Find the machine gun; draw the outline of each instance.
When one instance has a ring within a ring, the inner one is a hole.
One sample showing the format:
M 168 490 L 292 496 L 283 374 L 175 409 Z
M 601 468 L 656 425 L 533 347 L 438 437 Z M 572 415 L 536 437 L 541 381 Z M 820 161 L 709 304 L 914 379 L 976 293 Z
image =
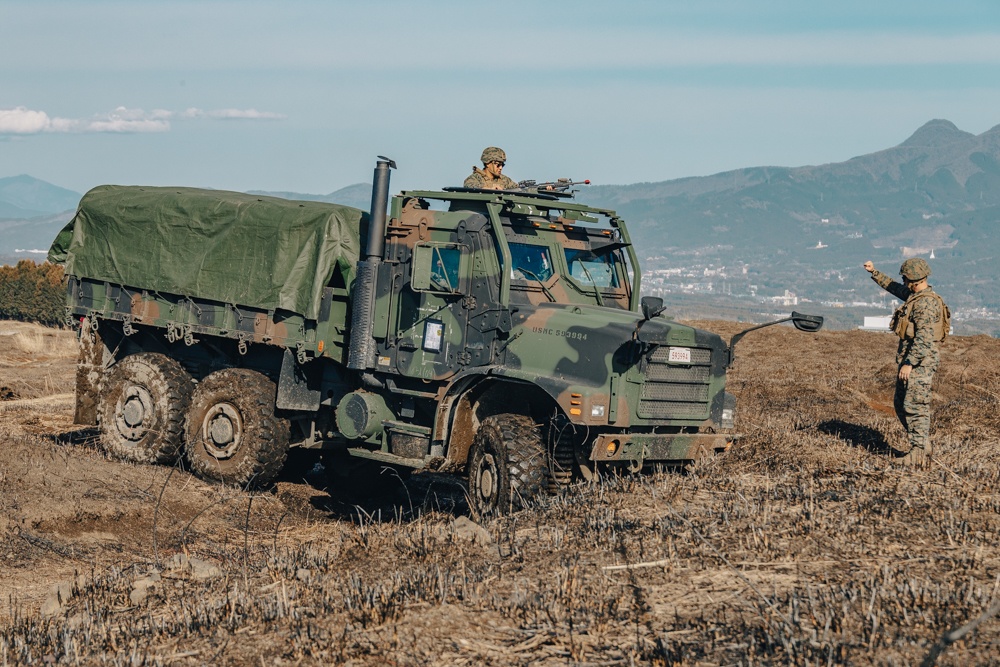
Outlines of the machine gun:
M 567 178 L 560 178 L 553 182 L 547 182 L 539 183 L 534 180 L 523 180 L 518 183 L 517 190 L 532 193 L 567 193 L 572 186 L 581 185 L 589 185 L 591 180 L 573 181 Z

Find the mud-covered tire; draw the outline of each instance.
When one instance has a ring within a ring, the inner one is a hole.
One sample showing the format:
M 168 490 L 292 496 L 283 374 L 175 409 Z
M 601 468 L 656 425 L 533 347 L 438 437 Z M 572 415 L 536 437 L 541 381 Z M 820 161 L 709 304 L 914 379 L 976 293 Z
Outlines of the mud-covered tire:
M 192 397 L 185 424 L 185 454 L 192 472 L 203 479 L 246 487 L 265 487 L 276 477 L 285 462 L 290 438 L 290 423 L 275 415 L 276 385 L 270 379 L 258 372 L 247 369 L 229 368 L 212 373 L 198 384 Z
M 101 444 L 108 454 L 118 459 L 138 463 L 173 463 L 181 452 L 184 433 L 184 423 L 194 386 L 193 378 L 174 360 L 160 353 L 138 353 L 124 358 L 112 367 L 103 382 L 103 387 L 98 400 L 98 422 Z
M 509 513 L 523 507 L 527 501 L 539 494 L 546 488 L 548 473 L 546 452 L 539 427 L 529 417 L 513 414 L 502 414 L 485 418 L 478 428 L 471 447 L 468 470 L 470 501 L 473 511 L 481 517 L 486 517 Z

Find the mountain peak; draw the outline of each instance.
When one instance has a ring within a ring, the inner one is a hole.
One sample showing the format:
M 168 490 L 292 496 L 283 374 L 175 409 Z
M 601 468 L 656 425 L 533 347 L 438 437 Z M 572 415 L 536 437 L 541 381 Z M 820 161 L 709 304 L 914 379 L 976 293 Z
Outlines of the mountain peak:
M 962 131 L 950 121 L 943 119 L 935 119 L 926 123 L 915 131 L 901 146 L 918 147 L 938 147 L 975 137 L 970 133 Z
M 80 194 L 24 174 L 16 176 L 0 178 L 0 218 L 28 218 L 40 215 L 57 213 L 75 208 L 80 198 Z

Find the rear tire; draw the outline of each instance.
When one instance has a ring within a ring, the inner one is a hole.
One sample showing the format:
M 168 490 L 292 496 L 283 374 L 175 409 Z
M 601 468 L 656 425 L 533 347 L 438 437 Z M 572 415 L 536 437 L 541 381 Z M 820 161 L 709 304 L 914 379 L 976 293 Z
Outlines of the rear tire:
M 124 358 L 112 367 L 106 379 L 98 401 L 98 420 L 101 442 L 105 451 L 117 459 L 138 463 L 173 463 L 181 451 L 185 417 L 194 387 L 193 380 L 177 361 L 160 353 L 139 353 Z
M 524 507 L 527 501 L 536 496 L 545 489 L 548 476 L 546 452 L 539 428 L 529 417 L 512 414 L 502 414 L 484 418 L 471 444 L 468 472 L 471 507 L 482 518 L 508 513 Z
M 288 420 L 275 416 L 276 384 L 261 373 L 247 369 L 229 368 L 210 374 L 195 388 L 185 426 L 187 459 L 192 471 L 203 479 L 247 487 L 264 487 L 276 477 L 285 462 L 290 438 L 290 425 Z

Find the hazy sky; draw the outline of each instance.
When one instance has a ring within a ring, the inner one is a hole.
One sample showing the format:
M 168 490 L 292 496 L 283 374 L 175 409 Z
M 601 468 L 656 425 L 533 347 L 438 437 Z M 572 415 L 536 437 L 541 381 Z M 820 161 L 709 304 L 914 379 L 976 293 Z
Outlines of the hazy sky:
M 102 183 L 198 186 L 325 193 L 370 178 L 376 154 L 397 160 L 392 189 L 459 185 L 488 144 L 507 149 L 509 175 L 516 179 L 589 178 L 602 184 L 656 181 L 761 165 L 795 166 L 835 162 L 898 144 L 929 119 L 944 118 L 977 135 L 1000 123 L 1000 3 L 995 0 L 781 0 L 591 1 L 413 2 L 257 1 L 221 2 L 0 0 L 0 177 L 25 173 L 80 192 Z

